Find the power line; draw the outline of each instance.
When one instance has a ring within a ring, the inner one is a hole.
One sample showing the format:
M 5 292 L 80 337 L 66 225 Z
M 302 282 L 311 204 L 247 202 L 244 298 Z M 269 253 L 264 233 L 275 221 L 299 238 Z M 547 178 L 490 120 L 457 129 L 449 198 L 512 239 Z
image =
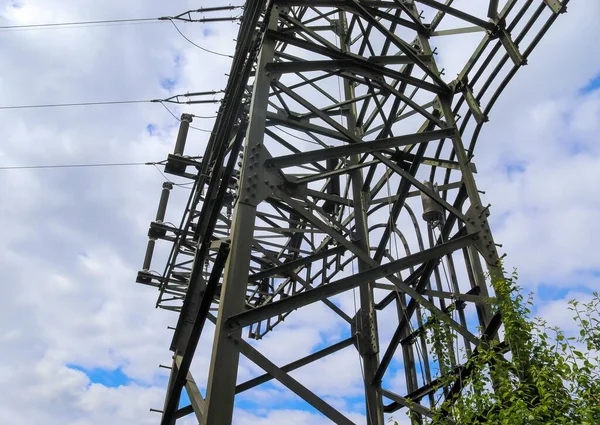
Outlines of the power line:
M 0 170 L 15 170 L 38 169 L 57 169 L 72 168 L 113 167 L 138 166 L 154 166 L 162 162 L 123 162 L 121 163 L 103 163 L 75 164 L 63 164 L 41 165 L 13 166 L 0 166 Z
M 181 119 L 174 114 L 165 104 L 166 103 L 161 102 L 161 104 L 171 116 L 173 116 L 177 121 L 181 122 Z M 210 133 L 212 134 L 212 130 L 203 129 L 201 128 L 190 125 L 189 127 L 193 129 L 201 132 Z M 192 114 L 191 113 L 192 117 L 196 117 L 196 116 Z M 200 117 L 203 118 L 211 118 L 209 117 Z
M 219 99 L 213 99 L 194 101 L 196 100 L 187 101 L 178 99 L 181 97 L 189 98 L 193 96 L 212 94 L 217 94 L 220 92 L 206 92 L 204 93 L 195 93 L 179 95 L 164 99 L 129 100 L 107 101 L 76 102 L 64 103 L 35 104 L 23 105 L 10 105 L 0 106 L 0 110 L 30 109 L 43 108 L 72 107 L 107 105 L 130 104 L 149 103 L 158 103 L 187 104 L 189 105 L 194 104 L 217 103 L 222 101 Z
M 16 30 L 39 29 L 44 29 L 79 26 L 92 25 L 105 25 L 125 23 L 147 22 L 154 21 L 159 22 L 160 18 L 133 18 L 131 19 L 98 20 L 86 21 L 81 21 L 58 23 L 32 24 L 2 26 L 0 26 L 0 30 Z
M 191 40 L 186 36 L 183 33 L 175 23 L 173 19 L 169 19 L 169 20 L 173 25 L 179 34 L 187 41 L 194 46 L 203 51 L 216 55 L 224 57 L 233 58 L 233 56 L 217 52 L 203 47 L 197 44 Z
M 218 7 L 212 7 L 190 10 L 174 16 L 153 17 L 141 18 L 111 19 L 103 20 L 75 21 L 70 22 L 54 23 L 31 24 L 11 25 L 0 26 L 0 31 L 5 30 L 26 30 L 45 29 L 92 26 L 112 25 L 117 24 L 159 22 L 178 20 L 184 22 L 190 22 L 205 23 L 210 22 L 233 21 L 238 20 L 240 17 L 224 17 L 204 18 L 194 19 L 192 16 L 193 13 L 201 13 L 224 11 L 229 11 L 242 8 L 242 6 L 220 6 Z
M 105 105 L 128 104 L 143 103 L 158 102 L 155 100 L 124 100 L 122 101 L 105 101 L 91 102 L 69 103 L 42 104 L 20 105 L 16 105 L 0 106 L 0 110 L 28 109 L 37 108 L 44 108 L 67 107 L 86 106 Z

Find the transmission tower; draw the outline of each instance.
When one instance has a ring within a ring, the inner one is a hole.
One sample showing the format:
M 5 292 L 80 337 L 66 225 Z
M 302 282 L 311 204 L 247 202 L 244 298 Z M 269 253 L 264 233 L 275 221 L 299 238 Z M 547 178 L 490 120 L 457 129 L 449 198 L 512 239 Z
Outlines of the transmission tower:
M 489 290 L 485 274 L 498 275 L 498 251 L 488 225 L 489 207 L 483 204 L 475 180 L 474 147 L 495 101 L 557 18 L 565 11 L 568 0 L 498 0 L 463 2 L 432 0 L 247 0 L 242 18 L 230 76 L 216 121 L 202 156 L 184 156 L 191 115 L 183 115 L 174 153 L 167 158 L 165 172 L 193 181 L 193 188 L 179 227 L 163 222 L 171 184 L 165 183 L 156 219 L 151 223 L 146 258 L 137 280 L 160 290 L 157 306 L 179 314 L 171 346 L 173 362 L 160 424 L 169 425 L 192 413 L 202 425 L 231 424 L 236 396 L 275 379 L 335 424 L 352 424 L 349 418 L 293 376 L 295 371 L 343 350 L 355 350 L 364 384 L 365 415 L 368 425 L 384 425 L 384 415 L 408 409 L 414 423 L 422 423 L 436 407 L 455 401 L 470 374 L 465 362 L 483 341 L 498 338 L 502 319 L 488 308 Z M 277 365 L 249 341 L 286 328 L 313 303 L 322 303 L 346 325 L 345 338 L 286 365 Z M 456 78 L 446 76 L 435 61 L 437 40 L 459 39 L 464 33 L 480 33 L 481 41 Z M 196 383 L 189 370 L 206 321 L 216 324 L 207 382 Z M 427 319 L 433 317 L 442 321 L 446 331 L 458 335 L 458 345 L 434 346 L 427 342 Z M 156 239 L 172 244 L 163 275 L 149 272 Z M 388 386 L 392 362 L 403 364 L 407 392 L 393 393 Z M 265 372 L 245 382 L 237 381 L 241 355 Z M 450 370 L 435 365 L 440 350 L 452 355 L 456 366 Z M 393 336 L 384 339 L 378 333 L 384 313 L 387 327 L 395 320 Z M 455 384 L 440 388 L 440 376 L 455 374 Z M 348 310 L 340 300 L 356 296 L 356 309 Z M 183 387 L 192 404 L 179 408 Z

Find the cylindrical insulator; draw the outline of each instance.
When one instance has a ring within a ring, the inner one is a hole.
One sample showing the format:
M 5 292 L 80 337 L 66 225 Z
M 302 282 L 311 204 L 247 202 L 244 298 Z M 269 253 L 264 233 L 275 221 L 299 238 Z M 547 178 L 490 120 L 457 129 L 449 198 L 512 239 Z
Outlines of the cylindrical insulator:
M 163 222 L 165 217 L 170 191 L 173 187 L 172 183 L 166 182 L 163 184 L 163 188 L 156 216 L 156 222 Z
M 142 269 L 144 271 L 149 271 L 150 269 L 153 253 L 155 246 L 155 240 L 153 239 L 149 239 L 145 256 Z
M 192 115 L 183 113 L 180 120 L 180 125 L 178 135 L 176 141 L 174 153 L 176 155 L 182 156 L 184 152 L 186 142 L 189 128 L 190 124 L 193 120 Z
M 439 222 L 443 219 L 444 213 L 442 206 L 440 205 L 427 195 L 421 191 L 421 196 L 423 207 L 423 214 L 422 216 L 425 221 L 429 223 Z M 432 182 L 426 181 L 422 183 L 430 190 L 436 194 L 438 194 L 437 187 Z

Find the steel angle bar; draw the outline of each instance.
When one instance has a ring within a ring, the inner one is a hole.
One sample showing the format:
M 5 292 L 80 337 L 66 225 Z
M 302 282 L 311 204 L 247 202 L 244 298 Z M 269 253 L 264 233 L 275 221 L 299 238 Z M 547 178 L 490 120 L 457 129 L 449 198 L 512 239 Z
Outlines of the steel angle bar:
M 378 159 L 399 175 L 408 180 L 414 186 L 452 214 L 464 222 L 466 221 L 466 217 L 462 213 L 462 212 L 441 198 L 414 177 L 409 173 L 394 163 L 383 155 L 377 152 L 372 155 Z
M 267 126 L 283 125 L 288 128 L 304 132 L 305 133 L 313 133 L 339 140 L 346 141 L 348 140 L 345 136 L 338 132 L 328 128 L 306 122 L 302 122 L 291 119 L 287 116 L 273 112 L 267 112 Z
M 336 313 L 346 321 L 346 322 L 351 323 L 352 319 L 341 309 L 336 305 L 329 300 L 323 300 L 324 304 Z M 287 273 L 294 281 L 299 283 L 307 290 L 313 289 L 312 288 L 309 283 L 296 274 L 294 270 L 288 269 Z M 283 265 L 281 263 L 271 256 L 269 257 L 271 261 L 278 265 Z M 254 248 L 261 248 L 259 244 L 254 244 Z M 266 250 L 262 250 L 263 254 L 268 255 Z M 271 301 L 272 297 L 268 297 L 268 301 Z
M 236 339 L 235 343 L 239 346 L 240 352 L 246 357 L 276 379 L 282 384 L 332 421 L 337 424 L 344 425 L 353 425 L 355 424 L 337 410 L 316 395 L 280 368 L 273 363 L 266 357 L 245 341 L 241 339 Z
M 295 270 L 306 265 L 323 259 L 331 256 L 343 254 L 346 250 L 344 247 L 340 246 L 325 251 L 317 252 L 313 255 L 286 263 L 280 265 L 251 275 L 248 278 L 250 282 L 255 282 L 274 275 L 283 274 L 291 270 Z
M 275 81 L 271 84 L 285 93 L 292 99 L 313 113 L 334 129 L 346 137 L 346 140 L 356 142 L 360 140 L 357 137 L 343 126 L 333 119 L 327 114 L 301 96 L 278 81 Z
M 194 409 L 192 405 L 191 404 L 189 405 L 184 407 L 177 410 L 173 415 L 174 419 L 179 419 L 186 416 L 191 414 L 194 413 Z
M 380 75 L 406 82 L 411 85 L 431 92 L 437 94 L 445 94 L 449 90 L 435 84 L 427 82 L 421 79 L 408 76 L 388 68 L 374 64 L 363 58 L 348 55 L 337 50 L 333 50 L 323 46 L 275 31 L 269 30 L 266 34 L 273 40 L 289 44 L 301 49 L 335 59 L 342 59 L 340 60 L 350 59 L 354 61 L 355 66 L 365 69 L 371 70 L 373 74 Z M 415 52 L 413 62 L 416 60 L 421 61 Z
M 340 158 L 355 154 L 364 154 L 397 147 L 423 143 L 450 137 L 456 132 L 454 128 L 427 131 L 415 134 L 377 139 L 373 141 L 356 143 L 338 147 L 309 151 L 302 153 L 271 158 L 265 161 L 265 168 L 272 170 L 286 168 L 316 161 L 320 161 L 328 159 Z
M 244 327 L 257 322 L 313 303 L 357 287 L 364 283 L 392 275 L 400 271 L 427 261 L 433 258 L 437 258 L 472 244 L 476 234 L 470 234 L 449 241 L 445 243 L 386 264 L 368 270 L 340 280 L 326 284 L 291 297 L 245 312 L 234 315 L 227 319 L 227 324 L 231 330 Z
M 497 18 L 498 14 L 498 10 L 499 0 L 489 0 L 489 4 L 488 11 L 487 15 L 489 19 L 494 20 Z
M 386 20 L 400 26 L 412 29 L 420 33 L 424 33 L 426 30 L 425 26 L 417 19 L 415 19 L 413 15 L 409 13 L 407 13 L 411 18 L 413 20 L 407 20 L 391 14 L 384 11 L 378 8 L 373 7 L 369 7 L 368 11 L 369 10 L 373 15 Z M 365 5 L 365 2 L 361 2 L 361 4 Z M 403 4 L 402 6 L 407 6 Z
M 409 277 L 403 281 L 405 285 L 412 286 L 421 276 L 424 272 L 429 262 L 426 262 L 413 271 Z M 376 310 L 382 310 L 388 306 L 389 304 L 397 298 L 397 288 L 394 284 L 394 291 L 385 296 L 380 302 L 375 305 Z
M 350 337 L 333 345 L 318 351 L 286 365 L 281 367 L 282 371 L 287 373 L 300 368 L 341 350 L 352 345 L 355 339 L 354 337 Z M 272 380 L 274 377 L 267 373 L 240 384 L 236 388 L 236 393 L 240 393 Z
M 392 86 L 386 83 L 381 84 L 382 89 L 389 91 L 397 98 L 403 102 L 408 106 L 419 113 L 425 118 L 431 121 L 441 128 L 446 128 L 447 124 L 444 122 L 437 116 L 429 112 L 423 107 L 400 91 L 399 91 Z
M 497 26 L 494 24 L 476 17 L 435 0 L 415 0 L 418 2 L 438 10 L 452 16 L 454 16 L 464 21 L 484 28 L 489 31 L 493 31 Z
M 361 162 L 357 164 L 346 166 L 338 169 L 297 178 L 291 179 L 288 175 L 288 179 L 294 184 L 305 184 L 329 178 L 335 176 L 346 174 L 353 170 L 360 169 L 381 163 L 377 160 L 373 161 L 369 161 Z M 328 194 L 321 194 L 321 196 L 325 196 Z M 353 202 L 350 200 L 345 200 L 348 202 Z M 342 200 L 346 198 L 339 198 Z M 307 194 L 309 191 L 307 189 Z
M 170 425 L 173 419 L 173 415 L 177 408 L 179 401 L 182 388 L 185 386 L 190 366 L 202 331 L 208 315 L 210 307 L 213 301 L 229 251 L 229 246 L 226 244 L 222 244 L 217 255 L 212 272 L 202 297 L 194 323 L 187 342 L 181 356 L 181 361 L 177 368 L 172 371 L 172 386 L 165 401 L 165 407 L 161 423 L 161 425 Z M 175 356 L 179 355 L 176 351 Z
M 387 398 L 391 399 L 391 400 L 420 414 L 429 418 L 433 417 L 431 410 L 415 402 L 398 395 L 388 390 L 382 389 L 382 395 Z M 448 420 L 448 423 L 451 424 L 455 423 L 454 421 Z
M 394 44 L 406 55 L 411 58 L 416 65 L 427 75 L 434 81 L 435 85 L 440 89 L 442 93 L 449 93 L 450 89 L 446 83 L 440 78 L 438 74 L 419 59 L 411 46 L 399 37 L 392 33 L 375 18 L 370 12 L 370 8 L 364 6 L 356 0 L 347 0 L 353 4 L 359 14 Z
M 193 411 L 199 423 L 202 423 L 202 418 L 205 412 L 205 401 L 191 373 L 188 370 L 185 386 L 187 394 L 190 400 Z M 175 364 L 177 365 L 177 369 L 181 367 L 182 356 L 176 355 L 175 358 Z

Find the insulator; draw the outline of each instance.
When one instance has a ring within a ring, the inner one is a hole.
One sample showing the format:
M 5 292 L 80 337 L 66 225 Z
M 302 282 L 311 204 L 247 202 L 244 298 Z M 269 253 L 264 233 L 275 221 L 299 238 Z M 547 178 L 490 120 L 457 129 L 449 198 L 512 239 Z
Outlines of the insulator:
M 182 156 L 183 155 L 187 138 L 190 124 L 193 120 L 192 115 L 183 113 L 180 120 L 180 125 L 178 135 L 176 141 L 174 153 L 176 155 Z
M 168 182 L 163 183 L 163 188 L 156 216 L 156 222 L 163 222 L 165 217 L 170 191 L 173 187 L 173 184 Z
M 153 253 L 155 246 L 155 240 L 153 239 L 149 239 L 144 260 L 142 270 L 145 271 L 149 271 L 150 269 Z
M 440 222 L 443 219 L 444 213 L 442 206 L 440 205 L 427 195 L 421 191 L 421 196 L 423 207 L 423 214 L 422 216 L 425 221 L 431 224 L 432 223 Z M 426 181 L 422 183 L 430 190 L 436 194 L 438 194 L 437 185 L 434 185 L 432 182 Z

